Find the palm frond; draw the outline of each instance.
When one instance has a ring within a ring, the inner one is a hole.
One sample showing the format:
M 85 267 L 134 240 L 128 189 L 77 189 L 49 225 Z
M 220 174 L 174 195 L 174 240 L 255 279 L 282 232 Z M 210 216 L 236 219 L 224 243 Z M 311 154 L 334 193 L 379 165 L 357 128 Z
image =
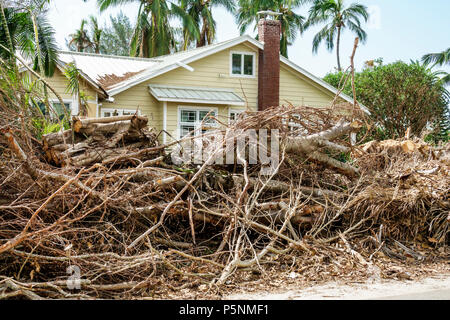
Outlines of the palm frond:
M 422 57 L 422 61 L 427 64 L 431 64 L 440 65 L 450 64 L 450 47 L 442 52 L 438 53 L 433 53 L 427 54 Z

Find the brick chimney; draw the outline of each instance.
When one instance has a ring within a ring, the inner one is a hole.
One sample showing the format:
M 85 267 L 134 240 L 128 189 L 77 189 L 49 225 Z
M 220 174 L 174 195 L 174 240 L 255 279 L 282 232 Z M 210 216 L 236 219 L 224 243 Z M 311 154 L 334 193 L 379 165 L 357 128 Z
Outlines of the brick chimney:
M 262 17 L 258 23 L 258 31 L 259 41 L 263 43 L 264 47 L 264 50 L 259 49 L 258 78 L 258 110 L 263 110 L 269 107 L 278 106 L 279 104 L 280 63 L 280 40 L 281 24 L 279 20 L 272 20 Z M 274 16 L 276 13 L 266 12 L 261 12 L 263 13 Z

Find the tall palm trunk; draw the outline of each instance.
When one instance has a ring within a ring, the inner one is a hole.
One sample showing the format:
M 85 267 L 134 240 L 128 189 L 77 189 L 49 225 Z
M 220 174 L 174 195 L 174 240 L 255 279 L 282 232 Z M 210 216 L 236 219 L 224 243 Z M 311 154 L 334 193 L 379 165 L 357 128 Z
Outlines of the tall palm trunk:
M 341 28 L 342 27 L 338 26 L 337 44 L 337 51 L 336 49 L 337 55 L 337 59 L 338 71 L 342 71 L 342 70 L 340 62 L 340 40 L 341 32 Z
M 0 0 L 0 7 L 2 22 L 3 27 L 7 39 L 8 45 L 12 57 L 14 60 L 14 49 L 11 36 L 9 30 L 8 25 L 4 11 L 3 0 Z
M 36 46 L 37 53 L 38 67 L 39 65 L 40 75 L 45 78 L 45 71 L 42 59 L 42 54 L 40 46 L 39 35 L 38 27 L 36 17 L 32 11 L 30 9 L 30 13 L 33 24 L 34 33 Z M 50 114 L 50 103 L 48 97 L 48 91 L 46 86 L 44 84 L 44 103 L 47 109 L 47 113 Z
M 202 47 L 206 45 L 207 35 L 208 30 L 207 29 L 207 19 L 204 15 L 202 18 L 202 22 L 203 24 L 201 32 L 199 41 L 197 43 L 197 47 Z
M 150 57 L 150 52 L 148 42 L 148 37 L 149 37 L 148 33 L 149 33 L 147 29 L 145 29 L 141 31 L 141 35 L 140 35 L 142 39 L 141 38 L 139 53 L 139 57 L 143 58 L 147 58 Z
M 42 59 L 42 55 L 40 46 L 38 28 L 36 18 L 36 17 L 30 9 L 31 18 L 33 23 L 33 26 L 34 32 L 36 47 L 38 64 L 40 71 L 41 75 L 44 75 L 45 72 Z

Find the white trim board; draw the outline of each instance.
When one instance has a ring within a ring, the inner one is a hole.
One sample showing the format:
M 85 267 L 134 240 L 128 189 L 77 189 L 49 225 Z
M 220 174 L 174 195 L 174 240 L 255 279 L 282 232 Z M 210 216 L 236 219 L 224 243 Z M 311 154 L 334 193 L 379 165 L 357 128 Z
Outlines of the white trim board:
M 114 111 L 118 111 L 118 116 L 124 115 L 123 114 L 124 111 L 131 114 L 135 114 L 137 110 L 137 112 L 138 115 L 142 115 L 140 110 L 123 108 L 101 108 L 100 113 L 100 117 L 104 117 L 104 113 L 107 112 L 111 113 L 111 115 Z
M 190 103 L 194 103 L 216 105 L 226 105 L 241 106 L 245 106 L 245 102 L 241 102 L 223 101 L 217 100 L 219 101 L 213 100 L 208 100 L 188 99 L 182 98 L 178 99 L 174 98 L 159 98 L 156 100 L 163 102 L 173 102 Z
M 163 144 L 166 144 L 167 138 L 167 106 L 167 102 L 163 102 Z

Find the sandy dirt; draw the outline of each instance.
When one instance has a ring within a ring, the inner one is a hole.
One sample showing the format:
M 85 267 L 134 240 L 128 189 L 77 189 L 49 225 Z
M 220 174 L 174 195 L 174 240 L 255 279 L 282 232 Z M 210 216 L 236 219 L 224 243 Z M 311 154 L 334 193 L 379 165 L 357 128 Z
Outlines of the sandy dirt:
M 246 300 L 252 300 L 256 299 L 265 300 L 327 300 L 331 299 L 350 300 L 381 299 L 417 299 L 450 300 L 450 273 L 447 274 L 432 276 L 419 280 L 411 280 L 407 281 L 371 279 L 365 282 L 347 284 L 343 284 L 336 282 L 329 282 L 325 284 L 302 289 L 290 288 L 269 293 L 265 292 L 235 294 L 224 297 L 224 299 L 237 300 L 241 299 Z

